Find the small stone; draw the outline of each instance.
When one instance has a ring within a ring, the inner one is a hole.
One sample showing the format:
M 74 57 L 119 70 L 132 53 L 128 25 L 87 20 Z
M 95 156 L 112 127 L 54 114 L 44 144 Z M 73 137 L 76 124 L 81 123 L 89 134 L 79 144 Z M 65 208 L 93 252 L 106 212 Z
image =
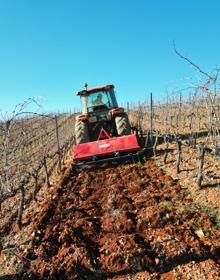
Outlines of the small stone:
M 205 237 L 204 233 L 203 233 L 202 229 L 198 229 L 200 230 L 195 231 L 196 235 L 201 239 Z

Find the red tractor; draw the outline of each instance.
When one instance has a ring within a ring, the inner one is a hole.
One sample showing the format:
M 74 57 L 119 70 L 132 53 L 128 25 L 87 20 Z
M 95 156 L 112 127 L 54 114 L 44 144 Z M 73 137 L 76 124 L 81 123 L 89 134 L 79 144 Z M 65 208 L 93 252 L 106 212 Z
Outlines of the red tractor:
M 75 124 L 75 140 L 76 144 L 74 147 L 74 158 L 76 161 L 93 160 L 109 160 L 109 157 L 116 157 L 121 158 L 125 156 L 133 156 L 134 153 L 140 150 L 136 137 L 132 134 L 127 114 L 124 110 L 124 108 L 118 107 L 113 85 L 100 86 L 98 87 L 87 89 L 87 84 L 85 89 L 78 92 L 77 95 L 81 97 L 82 115 L 77 116 Z
M 116 136 L 120 136 L 127 135 L 131 134 L 130 123 L 129 125 L 128 117 L 123 108 L 118 107 L 116 99 L 113 85 L 107 85 L 80 91 L 76 94 L 81 97 L 82 110 L 82 114 L 77 117 L 75 125 L 75 134 L 76 144 L 80 144 L 88 142 L 97 140 L 101 129 L 104 129 L 111 137 Z

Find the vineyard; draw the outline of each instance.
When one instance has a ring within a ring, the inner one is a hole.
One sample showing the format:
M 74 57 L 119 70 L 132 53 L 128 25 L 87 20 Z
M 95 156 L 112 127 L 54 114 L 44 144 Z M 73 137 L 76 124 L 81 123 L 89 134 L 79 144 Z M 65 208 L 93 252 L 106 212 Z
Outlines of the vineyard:
M 25 206 L 33 199 L 35 199 L 43 180 L 50 186 L 50 177 L 54 172 L 57 174 L 61 171 L 61 167 L 69 150 L 72 146 L 74 141 L 73 130 L 75 116 L 70 114 L 50 115 L 41 115 L 30 113 L 26 114 L 22 114 L 22 118 L 13 118 L 2 124 L 0 148 L 1 150 L 1 163 L 0 167 L 1 173 L 0 191 L 1 195 L 0 197 L 1 213 L 0 233 L 4 234 L 9 231 L 12 223 L 17 220 L 19 228 L 21 226 L 22 214 Z
M 219 229 L 220 217 L 220 101 L 216 78 L 208 76 L 204 84 L 190 89 L 190 95 L 179 92 L 172 93 L 165 102 L 155 102 L 151 94 L 150 100 L 136 104 L 126 103 L 125 107 L 129 117 L 133 132 L 136 136 L 144 152 L 144 162 L 105 167 L 84 171 L 75 171 L 74 166 L 72 148 L 74 144 L 74 124 L 77 113 L 45 114 L 25 112 L 23 106 L 10 118 L 1 122 L 0 141 L 1 160 L 0 169 L 0 279 L 145 279 L 220 279 L 220 233 Z

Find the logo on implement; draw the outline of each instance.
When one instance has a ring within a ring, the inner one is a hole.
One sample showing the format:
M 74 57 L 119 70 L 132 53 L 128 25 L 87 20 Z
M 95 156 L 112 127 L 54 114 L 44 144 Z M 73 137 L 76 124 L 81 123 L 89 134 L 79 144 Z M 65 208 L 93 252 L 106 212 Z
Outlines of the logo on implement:
M 108 143 L 104 144 L 100 144 L 99 147 L 100 148 L 105 148 L 110 147 L 110 144 Z

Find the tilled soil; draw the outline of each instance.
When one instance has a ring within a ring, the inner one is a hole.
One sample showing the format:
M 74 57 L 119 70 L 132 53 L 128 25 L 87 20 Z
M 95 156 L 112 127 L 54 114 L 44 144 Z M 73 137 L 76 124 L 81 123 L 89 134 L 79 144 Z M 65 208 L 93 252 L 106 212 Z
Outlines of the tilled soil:
M 63 182 L 54 192 L 52 199 L 45 204 L 42 210 L 35 219 L 35 230 L 31 249 L 22 254 L 27 260 L 22 277 L 45 279 L 220 279 L 220 270 L 218 262 L 220 255 L 220 234 L 214 217 L 210 217 L 205 211 L 194 205 L 186 190 L 181 188 L 171 177 L 166 175 L 151 162 L 143 164 L 134 164 L 95 170 L 85 171 L 78 173 L 71 172 L 65 177 Z

